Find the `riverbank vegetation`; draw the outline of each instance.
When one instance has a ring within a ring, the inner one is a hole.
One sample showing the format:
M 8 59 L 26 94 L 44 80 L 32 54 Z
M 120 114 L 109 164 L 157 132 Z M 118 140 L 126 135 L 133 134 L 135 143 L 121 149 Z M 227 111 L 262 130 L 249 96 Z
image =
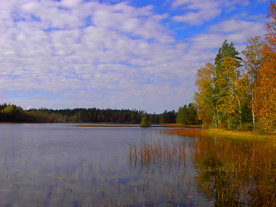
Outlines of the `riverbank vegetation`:
M 228 43 L 226 39 L 219 49 L 213 63 L 208 63 L 197 71 L 196 84 L 198 91 L 194 97 L 198 109 L 197 113 L 205 128 L 221 128 L 230 130 L 251 131 L 254 129 L 262 133 L 266 133 L 271 134 L 276 133 L 276 94 L 275 90 L 276 86 L 276 35 L 275 31 L 276 21 L 276 8 L 275 3 L 271 2 L 268 16 L 269 20 L 267 26 L 267 32 L 265 36 L 265 41 L 258 37 L 249 39 L 248 44 L 242 54 L 244 55 L 244 59 L 241 58 L 240 54 L 236 49 L 233 43 Z
M 153 173 L 167 166 L 173 168 L 188 167 L 190 160 L 197 173 L 195 177 L 196 187 L 198 192 L 204 194 L 206 200 L 214 202 L 214 206 L 275 206 L 276 200 L 276 182 L 275 178 L 276 174 L 276 149 L 274 139 L 236 139 L 232 136 L 228 139 L 216 132 L 216 136 L 210 134 L 210 130 L 190 129 L 165 129 L 159 130 L 161 133 L 174 134 L 179 134 L 180 130 L 187 139 L 194 139 L 187 147 L 187 142 L 179 143 L 177 145 L 159 142 L 145 143 L 138 145 L 129 145 L 129 151 L 130 163 L 141 168 Z
M 173 135 L 187 136 L 190 137 L 206 136 L 226 138 L 240 139 L 251 140 L 255 139 L 256 140 L 264 140 L 269 139 L 274 140 L 275 145 L 276 147 L 276 135 L 259 134 L 256 132 L 250 132 L 232 131 L 221 129 L 209 129 L 189 128 L 178 128 L 174 129 L 166 129 L 158 130 L 162 133 Z

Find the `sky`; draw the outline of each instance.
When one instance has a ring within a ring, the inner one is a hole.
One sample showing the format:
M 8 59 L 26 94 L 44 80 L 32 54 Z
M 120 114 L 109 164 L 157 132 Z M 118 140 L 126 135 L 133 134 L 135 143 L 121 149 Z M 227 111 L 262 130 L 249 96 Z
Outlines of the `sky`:
M 19 105 L 25 109 L 32 108 L 47 108 L 58 109 L 69 108 L 132 109 L 143 110 L 149 113 L 161 113 L 165 110 L 176 110 L 180 107 L 193 101 L 193 97 L 196 90 L 195 81 L 196 71 L 208 62 L 213 62 L 219 48 L 225 39 L 229 42 L 233 42 L 240 53 L 245 48 L 248 39 L 257 36 L 264 37 L 266 30 L 267 14 L 270 0 L 131 0 L 127 1 L 113 0 L 0 0 L 0 103 L 9 103 Z

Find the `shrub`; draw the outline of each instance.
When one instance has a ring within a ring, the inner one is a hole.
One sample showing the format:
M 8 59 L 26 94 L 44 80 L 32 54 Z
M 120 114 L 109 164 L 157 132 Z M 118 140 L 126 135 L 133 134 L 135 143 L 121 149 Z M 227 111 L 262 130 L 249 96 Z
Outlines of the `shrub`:
M 140 126 L 143 127 L 150 127 L 150 123 L 147 116 L 148 115 L 144 115 L 142 118 Z
M 243 123 L 245 124 L 241 124 L 237 126 L 237 130 L 240 131 L 252 131 L 253 129 L 254 128 L 252 123 Z

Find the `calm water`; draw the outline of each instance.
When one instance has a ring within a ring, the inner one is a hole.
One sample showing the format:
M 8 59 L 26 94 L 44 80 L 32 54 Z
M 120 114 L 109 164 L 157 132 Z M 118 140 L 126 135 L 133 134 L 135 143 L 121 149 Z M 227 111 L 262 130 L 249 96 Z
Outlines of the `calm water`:
M 118 206 L 212 206 L 214 202 L 205 200 L 205 196 L 197 192 L 195 180 L 196 175 L 193 160 L 189 158 L 185 166 L 174 164 L 162 163 L 157 166 L 146 167 L 138 163 L 131 162 L 129 155 L 129 145 L 142 145 L 146 143 L 160 142 L 169 144 L 174 143 L 185 144 L 188 155 L 190 148 L 194 142 L 194 138 L 167 135 L 158 133 L 156 128 L 143 129 L 139 128 L 80 128 L 73 124 L 0 124 L 0 206 Z

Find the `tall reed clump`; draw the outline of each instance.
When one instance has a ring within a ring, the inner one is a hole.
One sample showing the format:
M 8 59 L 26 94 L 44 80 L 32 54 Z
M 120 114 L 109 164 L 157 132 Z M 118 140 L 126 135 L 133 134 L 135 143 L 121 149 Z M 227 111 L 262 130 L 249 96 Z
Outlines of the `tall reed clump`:
M 185 157 L 185 145 L 183 144 L 179 145 L 175 143 L 171 145 L 170 145 L 166 143 L 155 142 L 151 143 L 144 143 L 141 145 L 129 145 L 129 155 L 131 163 L 135 165 L 138 163 L 142 166 L 147 166 L 157 164 L 162 164 L 167 163 L 171 165 L 176 163 L 179 165 L 185 165 L 186 160 Z
M 199 192 L 205 193 L 207 199 L 215 199 L 216 205 L 223 206 L 239 206 L 243 205 L 250 206 L 276 206 L 276 149 L 273 145 L 273 140 L 260 141 L 252 140 L 244 140 L 221 138 L 214 138 L 207 136 L 201 136 L 196 140 L 193 152 L 196 166 L 198 170 L 198 174 L 196 178 L 198 182 L 198 188 Z

